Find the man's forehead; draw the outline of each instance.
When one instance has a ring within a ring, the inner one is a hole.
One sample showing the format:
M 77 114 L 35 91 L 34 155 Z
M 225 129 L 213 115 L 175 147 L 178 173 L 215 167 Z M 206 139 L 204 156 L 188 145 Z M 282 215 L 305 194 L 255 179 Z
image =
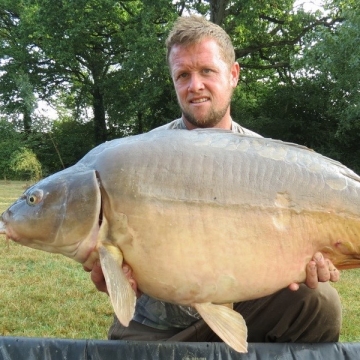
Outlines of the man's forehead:
M 169 58 L 170 65 L 178 64 L 179 65 L 185 62 L 189 61 L 194 63 L 198 61 L 206 61 L 210 62 L 224 60 L 219 47 L 215 40 L 209 39 L 204 39 L 203 41 L 195 43 L 187 44 L 177 44 L 172 47 Z
M 206 37 L 202 38 L 197 41 L 180 43 L 176 44 L 173 45 L 170 51 L 170 55 L 176 52 L 193 49 L 195 48 L 198 49 L 213 51 L 220 51 L 220 49 L 219 45 L 215 39 L 211 37 Z

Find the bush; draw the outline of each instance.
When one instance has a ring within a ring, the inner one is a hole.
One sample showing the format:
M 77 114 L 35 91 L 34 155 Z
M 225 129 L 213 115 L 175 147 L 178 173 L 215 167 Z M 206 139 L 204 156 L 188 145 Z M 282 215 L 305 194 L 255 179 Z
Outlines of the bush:
M 10 167 L 16 174 L 20 178 L 24 180 L 37 181 L 41 180 L 42 174 L 42 169 L 41 164 L 38 160 L 35 154 L 30 150 L 24 147 L 23 147 L 16 151 L 15 151 L 10 160 Z

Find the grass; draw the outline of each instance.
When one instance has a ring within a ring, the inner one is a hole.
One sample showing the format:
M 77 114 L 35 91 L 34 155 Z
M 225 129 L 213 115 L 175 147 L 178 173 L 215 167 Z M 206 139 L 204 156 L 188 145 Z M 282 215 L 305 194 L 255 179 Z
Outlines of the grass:
M 51 254 L 25 247 L 12 242 L 6 243 L 4 236 L 0 236 L 0 247 L 1 251 L 0 264 L 1 291 L 0 302 L 0 336 L 48 337 L 82 339 L 106 339 L 108 329 L 112 321 L 112 308 L 107 295 L 97 291 L 89 278 L 89 274 L 84 271 L 81 265 L 61 255 Z M 8 182 L 0 181 L 0 213 L 6 209 L 24 190 L 26 184 L 18 182 Z
M 340 337 L 340 342 L 360 342 L 360 269 L 342 271 L 340 281 L 332 285 L 338 290 L 341 299 L 343 312 L 343 322 Z
M 27 248 L 12 242 L 6 243 L 4 237 L 0 236 L 0 247 L 1 251 L 0 264 L 1 291 L 0 302 L 0 335 L 7 336 L 48 337 L 82 339 L 106 339 L 107 331 L 112 321 L 112 309 L 107 295 L 97 291 L 89 278 L 89 274 L 84 271 L 81 265 L 63 256 L 43 252 Z M 343 271 L 339 282 L 333 285 L 340 293 L 343 309 L 343 323 L 340 341 L 345 342 L 360 342 L 360 269 Z M 0 213 L 6 209 L 25 190 L 25 184 L 20 182 L 8 182 L 0 181 Z

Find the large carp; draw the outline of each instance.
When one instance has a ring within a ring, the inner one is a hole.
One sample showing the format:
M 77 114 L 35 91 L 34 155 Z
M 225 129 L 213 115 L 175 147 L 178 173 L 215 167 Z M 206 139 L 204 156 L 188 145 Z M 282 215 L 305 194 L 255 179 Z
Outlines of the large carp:
M 305 281 L 305 267 L 315 252 L 322 251 L 340 269 L 360 266 L 360 177 L 341 164 L 300 146 L 269 139 L 251 137 L 218 130 L 165 130 L 106 142 L 91 151 L 75 165 L 44 179 L 27 190 L 0 218 L 0 231 L 16 242 L 34 248 L 65 255 L 91 268 L 99 256 L 115 312 L 123 325 L 127 325 L 133 316 L 136 297 L 122 270 L 122 262 L 128 263 L 140 290 L 152 297 L 178 304 L 194 306 L 211 328 L 227 343 L 238 351 L 246 351 L 246 326 L 240 314 L 221 304 L 236 302 L 266 296 L 293 283 Z

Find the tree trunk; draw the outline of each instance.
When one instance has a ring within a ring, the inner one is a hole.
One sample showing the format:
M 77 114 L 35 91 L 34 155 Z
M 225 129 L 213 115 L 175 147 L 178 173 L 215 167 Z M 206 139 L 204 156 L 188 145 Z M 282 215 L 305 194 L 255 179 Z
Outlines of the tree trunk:
M 138 112 L 137 115 L 136 132 L 136 134 L 142 134 L 144 132 L 143 123 L 143 119 L 142 112 Z
M 31 125 L 32 121 L 31 117 L 31 113 L 26 106 L 23 112 L 23 122 L 24 130 L 25 134 L 30 134 L 31 132 Z
M 225 17 L 225 13 L 226 7 L 229 1 L 230 0 L 210 0 L 210 9 L 211 11 L 210 16 L 210 20 L 214 23 L 221 26 Z
M 103 95 L 98 86 L 94 85 L 93 100 L 94 122 L 94 126 L 95 144 L 98 145 L 106 141 L 107 139 L 107 133 L 105 117 L 105 113 L 104 100 Z

